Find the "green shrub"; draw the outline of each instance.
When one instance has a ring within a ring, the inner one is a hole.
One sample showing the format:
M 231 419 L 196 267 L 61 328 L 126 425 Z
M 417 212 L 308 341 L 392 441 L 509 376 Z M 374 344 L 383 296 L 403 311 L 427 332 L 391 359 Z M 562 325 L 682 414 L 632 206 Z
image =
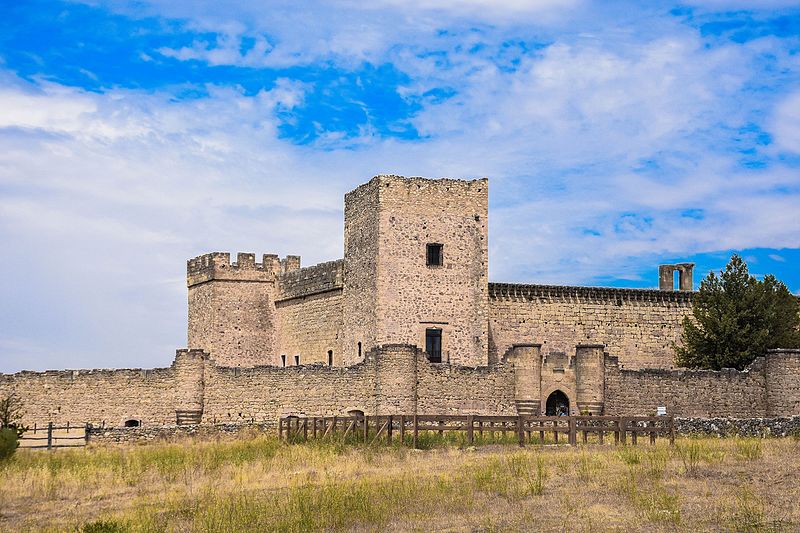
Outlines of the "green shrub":
M 14 429 L 8 428 L 2 428 L 0 431 L 0 461 L 3 461 L 11 457 L 14 453 L 19 445 L 17 433 Z

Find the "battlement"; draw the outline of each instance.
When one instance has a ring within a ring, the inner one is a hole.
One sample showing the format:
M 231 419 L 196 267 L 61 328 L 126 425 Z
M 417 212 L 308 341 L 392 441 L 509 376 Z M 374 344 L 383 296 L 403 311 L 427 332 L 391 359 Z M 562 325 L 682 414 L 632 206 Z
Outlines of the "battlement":
M 278 275 L 278 289 L 276 301 L 282 301 L 339 289 L 343 288 L 343 281 L 344 259 L 328 262 L 312 266 L 298 269 Z
M 256 261 L 256 256 L 252 253 L 238 253 L 236 262 L 231 262 L 230 253 L 224 252 L 213 252 L 196 257 L 187 261 L 187 285 L 190 287 L 214 280 L 265 282 L 273 282 L 278 274 L 289 272 L 300 269 L 300 257 L 290 255 L 280 260 L 277 254 L 264 254 L 260 263 Z
M 574 302 L 613 302 L 619 305 L 625 302 L 674 303 L 690 305 L 695 293 L 689 291 L 681 291 L 646 289 L 545 285 L 497 283 L 489 283 L 489 295 L 491 299 L 563 300 Z
M 488 178 L 481 178 L 469 180 L 447 178 L 408 177 L 390 174 L 375 175 L 369 182 L 363 184 L 345 195 L 346 204 L 348 199 L 357 197 L 369 190 L 379 192 L 379 198 L 388 192 L 390 193 L 402 190 L 407 193 L 425 193 L 429 192 L 455 194 L 462 192 L 486 196 L 488 189 Z

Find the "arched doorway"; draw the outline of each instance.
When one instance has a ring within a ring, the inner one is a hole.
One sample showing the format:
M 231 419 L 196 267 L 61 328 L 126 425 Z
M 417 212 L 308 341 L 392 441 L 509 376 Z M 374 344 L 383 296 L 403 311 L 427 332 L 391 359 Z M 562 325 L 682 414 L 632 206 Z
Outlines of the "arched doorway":
M 548 396 L 546 403 L 546 416 L 566 416 L 570 413 L 568 397 L 560 390 L 555 390 Z
M 129 419 L 124 422 L 124 427 L 139 427 L 140 425 L 140 421 L 136 419 Z

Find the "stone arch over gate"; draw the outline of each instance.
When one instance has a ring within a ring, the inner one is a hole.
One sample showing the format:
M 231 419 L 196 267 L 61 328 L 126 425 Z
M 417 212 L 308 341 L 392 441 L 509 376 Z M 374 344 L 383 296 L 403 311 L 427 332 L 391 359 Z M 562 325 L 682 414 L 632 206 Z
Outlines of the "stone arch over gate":
M 543 390 L 543 394 L 541 396 L 541 414 L 548 415 L 548 404 L 554 394 L 558 397 L 558 393 L 566 400 L 567 414 L 573 414 L 577 408 L 575 392 L 570 387 L 565 387 L 563 383 L 559 383 Z

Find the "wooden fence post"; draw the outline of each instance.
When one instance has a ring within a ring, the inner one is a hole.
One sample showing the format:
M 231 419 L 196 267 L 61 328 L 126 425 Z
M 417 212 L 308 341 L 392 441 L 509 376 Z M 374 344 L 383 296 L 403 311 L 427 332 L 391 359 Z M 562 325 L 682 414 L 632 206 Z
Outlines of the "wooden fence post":
M 520 448 L 525 446 L 524 439 L 524 423 L 522 415 L 517 415 L 517 429 L 519 444 Z
M 619 440 L 623 446 L 626 445 L 626 435 L 627 425 L 625 417 L 620 417 L 618 421 L 619 433 Z
M 49 421 L 48 425 L 47 444 L 47 449 L 50 450 L 52 449 L 53 431 L 53 423 Z
M 392 444 L 392 439 L 393 421 L 393 417 L 392 415 L 388 415 L 387 437 L 387 446 L 391 446 Z
M 570 416 L 568 421 L 569 425 L 569 444 L 573 446 L 577 446 L 576 422 L 575 416 Z
M 473 428 L 473 415 L 468 415 L 467 420 L 467 429 L 466 427 L 467 435 L 467 441 L 468 445 L 472 446 L 474 441 Z
M 401 445 L 405 445 L 405 415 L 400 415 L 400 423 L 399 421 L 400 426 L 399 431 L 400 429 L 400 434 L 399 436 Z
M 670 414 L 669 425 L 669 442 L 671 446 L 675 446 L 675 436 L 676 430 L 675 432 L 674 416 Z
M 364 443 L 367 444 L 368 442 L 369 427 L 368 422 L 368 415 L 365 414 L 363 418 L 363 431 Z
M 87 422 L 84 427 L 84 433 L 85 431 L 84 437 L 85 441 L 85 445 L 89 445 L 90 436 L 90 432 L 91 424 Z
M 413 428 L 412 443 L 412 447 L 417 450 L 418 444 L 418 428 L 419 430 L 418 422 L 418 418 L 417 414 L 413 414 Z
M 308 419 L 307 417 L 303 419 L 303 435 L 304 441 L 308 441 Z

